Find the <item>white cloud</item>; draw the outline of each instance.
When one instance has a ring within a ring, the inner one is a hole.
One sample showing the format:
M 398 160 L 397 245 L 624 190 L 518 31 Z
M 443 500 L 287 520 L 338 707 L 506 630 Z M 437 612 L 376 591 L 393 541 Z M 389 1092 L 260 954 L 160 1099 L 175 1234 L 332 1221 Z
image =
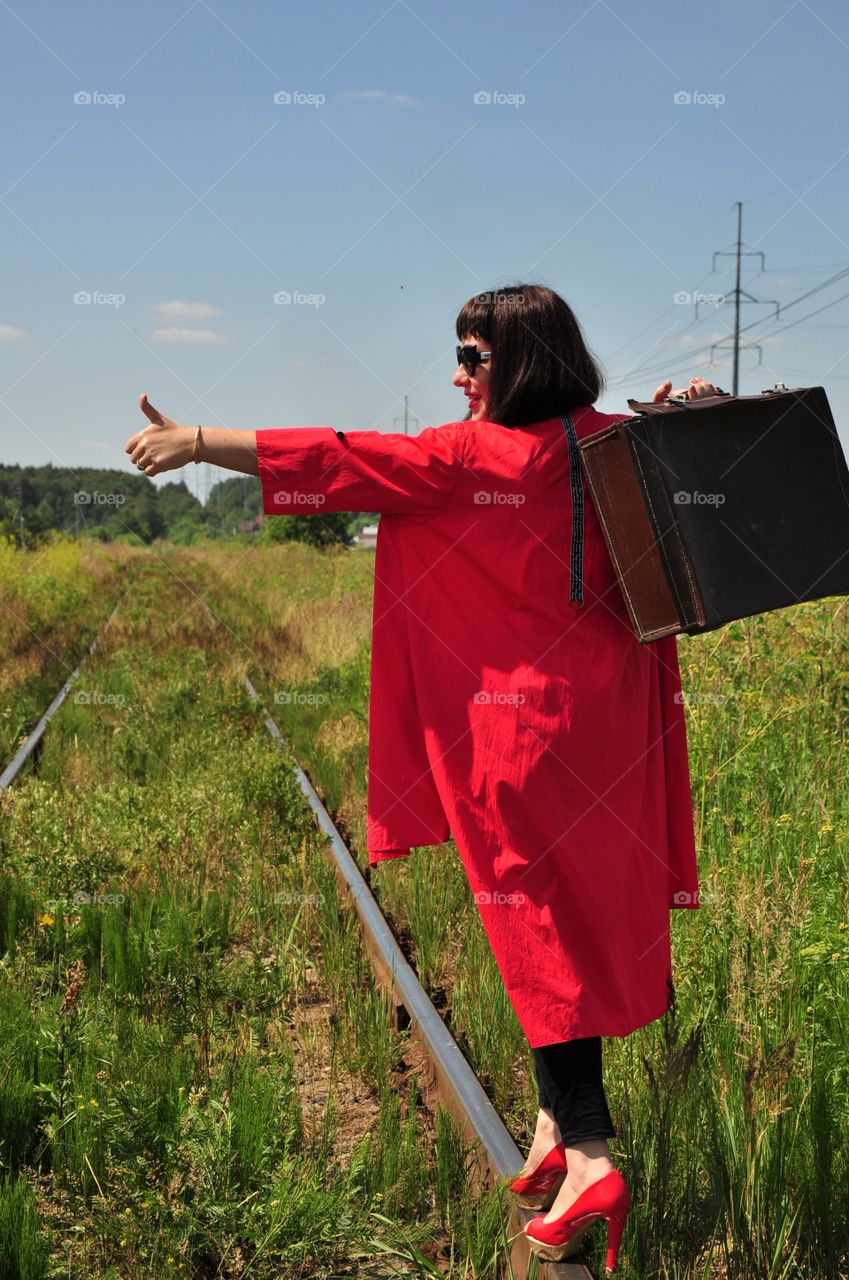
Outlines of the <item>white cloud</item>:
M 24 331 L 13 326 L 4 324 L 0 324 L 0 341 L 6 341 L 10 342 L 24 339 L 28 336 Z
M 727 331 L 716 331 L 710 335 L 697 336 L 688 332 L 663 342 L 659 346 L 671 349 L 686 348 L 694 346 L 702 347 L 710 345 L 730 336 Z
M 393 102 L 400 105 L 413 105 L 415 100 L 404 94 L 390 93 L 383 89 L 342 91 L 342 96 L 363 100 L 372 100 L 381 99 Z
M 182 300 L 174 300 L 172 301 L 153 304 L 152 308 L 162 319 L 173 320 L 181 320 L 207 318 L 222 314 L 221 309 L 211 304 L 198 302 L 189 302 Z
M 190 329 L 171 326 L 173 327 L 156 329 L 150 336 L 153 341 L 172 343 L 188 343 L 214 345 L 224 343 L 228 340 L 223 336 L 210 329 Z

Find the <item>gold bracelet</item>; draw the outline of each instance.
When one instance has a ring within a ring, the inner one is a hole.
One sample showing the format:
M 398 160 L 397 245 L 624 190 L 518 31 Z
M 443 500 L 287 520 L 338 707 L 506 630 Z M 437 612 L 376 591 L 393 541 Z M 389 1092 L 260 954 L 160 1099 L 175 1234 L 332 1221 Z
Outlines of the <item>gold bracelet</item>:
M 201 427 L 199 424 L 196 429 L 194 440 L 192 459 L 196 464 L 200 464 L 200 459 L 197 455 L 198 447 L 201 437 Z

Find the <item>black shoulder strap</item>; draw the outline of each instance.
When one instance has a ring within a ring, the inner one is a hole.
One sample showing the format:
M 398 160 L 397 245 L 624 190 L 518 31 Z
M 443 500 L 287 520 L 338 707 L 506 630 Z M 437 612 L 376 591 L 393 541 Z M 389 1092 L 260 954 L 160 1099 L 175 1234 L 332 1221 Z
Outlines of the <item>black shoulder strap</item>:
M 572 511 L 570 554 L 570 602 L 583 603 L 583 551 L 584 529 L 584 500 L 577 437 L 573 421 L 569 414 L 561 419 L 568 446 Z

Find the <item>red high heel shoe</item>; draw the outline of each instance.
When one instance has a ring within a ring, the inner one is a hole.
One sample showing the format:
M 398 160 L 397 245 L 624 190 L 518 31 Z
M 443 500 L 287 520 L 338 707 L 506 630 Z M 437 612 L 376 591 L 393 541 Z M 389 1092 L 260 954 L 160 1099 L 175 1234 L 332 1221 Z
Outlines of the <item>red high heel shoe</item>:
M 614 1271 L 631 1198 L 628 1188 L 618 1169 L 614 1169 L 588 1187 L 560 1217 L 551 1222 L 544 1222 L 544 1216 L 538 1216 L 526 1224 L 524 1232 L 532 1249 L 539 1252 L 541 1258 L 552 1261 L 560 1261 L 578 1251 L 585 1232 L 592 1222 L 602 1217 L 607 1220 L 608 1240 L 606 1271 L 608 1275 Z
M 507 1184 L 509 1190 L 515 1195 L 520 1207 L 532 1209 L 545 1209 L 550 1208 L 567 1173 L 567 1166 L 564 1143 L 560 1140 L 548 1153 L 532 1173 L 525 1175 L 517 1175 Z

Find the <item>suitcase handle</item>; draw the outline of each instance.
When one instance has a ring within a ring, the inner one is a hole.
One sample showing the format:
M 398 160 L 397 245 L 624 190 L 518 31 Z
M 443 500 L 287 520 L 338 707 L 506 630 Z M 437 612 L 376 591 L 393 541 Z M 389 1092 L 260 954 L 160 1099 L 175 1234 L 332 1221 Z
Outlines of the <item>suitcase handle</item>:
M 689 407 L 692 402 L 691 398 L 684 392 L 682 395 L 676 396 L 671 395 L 666 397 L 665 403 Z M 719 396 L 723 397 L 730 396 L 731 393 L 726 392 L 717 387 L 716 396 L 711 396 L 699 397 L 702 399 L 714 399 Z

